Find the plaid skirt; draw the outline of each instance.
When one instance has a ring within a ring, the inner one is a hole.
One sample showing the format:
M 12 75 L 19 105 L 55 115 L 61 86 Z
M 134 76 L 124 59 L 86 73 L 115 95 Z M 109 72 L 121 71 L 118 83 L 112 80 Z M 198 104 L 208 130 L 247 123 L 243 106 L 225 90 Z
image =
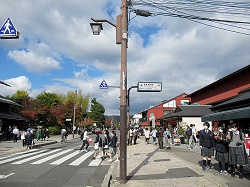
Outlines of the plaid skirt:
M 248 164 L 248 161 L 247 156 L 242 146 L 237 146 L 239 147 L 230 147 L 229 150 L 229 162 L 232 164 L 244 165 Z
M 229 154 L 227 151 L 226 153 L 218 152 L 216 150 L 215 159 L 219 162 L 221 162 L 228 163 L 229 159 Z
M 209 157 L 214 156 L 214 148 L 213 147 L 211 148 L 203 147 L 203 149 L 201 149 L 201 155 L 204 157 L 208 156 Z

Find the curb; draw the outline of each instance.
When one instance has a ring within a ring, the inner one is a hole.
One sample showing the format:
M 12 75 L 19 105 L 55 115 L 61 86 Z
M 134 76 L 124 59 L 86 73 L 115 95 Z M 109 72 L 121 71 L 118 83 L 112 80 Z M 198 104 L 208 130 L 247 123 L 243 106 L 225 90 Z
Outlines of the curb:
M 102 187 L 110 187 L 113 182 L 116 178 L 116 176 L 118 165 L 119 162 L 112 162 L 110 167 L 107 173 L 104 178 L 104 179 L 102 183 Z

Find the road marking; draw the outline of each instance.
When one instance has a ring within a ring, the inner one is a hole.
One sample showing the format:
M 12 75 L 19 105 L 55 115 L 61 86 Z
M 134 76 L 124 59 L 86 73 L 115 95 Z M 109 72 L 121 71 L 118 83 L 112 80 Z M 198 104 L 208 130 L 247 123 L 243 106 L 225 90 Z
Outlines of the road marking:
M 8 159 L 1 161 L 0 160 L 0 164 L 6 163 L 11 161 L 19 159 L 25 157 L 40 153 L 44 152 L 46 150 L 43 150 L 35 152 L 27 154 L 26 154 L 16 157 Z
M 40 164 L 45 162 L 49 160 L 64 154 L 73 150 L 74 149 L 68 149 L 66 150 L 65 150 L 56 154 L 50 156 L 45 158 L 32 163 L 30 164 Z
M 54 150 L 44 153 L 31 157 L 24 159 L 10 164 L 21 164 L 27 162 L 31 160 L 33 160 L 37 158 L 39 158 L 46 155 L 56 152 L 61 150 L 62 149 L 58 149 Z
M 92 150 L 88 152 L 77 159 L 68 165 L 78 166 L 79 165 L 84 161 L 90 156 L 94 153 L 94 150 Z
M 8 177 L 15 174 L 16 173 L 11 173 L 7 175 L 0 175 L 0 180 L 3 179 L 7 178 Z
M 49 164 L 54 165 L 58 165 L 66 161 L 76 155 L 79 154 L 79 151 L 76 151 L 62 158 L 51 163 Z
M 18 153 L 12 154 L 4 157 L 0 157 L 0 160 L 14 156 L 19 155 L 25 153 L 33 152 L 39 150 L 37 149 L 31 149 L 29 150 L 23 151 Z
M 93 160 L 88 166 L 100 166 L 98 165 L 102 162 L 102 158 L 97 158 Z

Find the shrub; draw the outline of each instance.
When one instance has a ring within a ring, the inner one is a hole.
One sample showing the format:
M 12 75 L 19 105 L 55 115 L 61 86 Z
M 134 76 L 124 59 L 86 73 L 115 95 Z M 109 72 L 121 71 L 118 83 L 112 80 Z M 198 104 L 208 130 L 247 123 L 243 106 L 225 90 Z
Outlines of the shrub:
M 50 135 L 60 135 L 61 133 L 61 128 L 59 126 L 55 126 L 53 127 L 49 127 L 48 129 L 50 133 Z

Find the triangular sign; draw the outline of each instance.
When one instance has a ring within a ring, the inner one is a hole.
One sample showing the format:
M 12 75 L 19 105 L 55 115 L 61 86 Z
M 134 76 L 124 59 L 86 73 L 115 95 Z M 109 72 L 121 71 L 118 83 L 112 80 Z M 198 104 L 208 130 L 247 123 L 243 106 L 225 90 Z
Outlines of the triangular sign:
M 0 30 L 0 37 L 16 37 L 17 35 L 17 31 L 15 27 L 10 18 L 9 17 L 1 27 Z
M 101 83 L 99 88 L 102 89 L 108 89 L 108 86 L 105 80 L 104 79 Z

